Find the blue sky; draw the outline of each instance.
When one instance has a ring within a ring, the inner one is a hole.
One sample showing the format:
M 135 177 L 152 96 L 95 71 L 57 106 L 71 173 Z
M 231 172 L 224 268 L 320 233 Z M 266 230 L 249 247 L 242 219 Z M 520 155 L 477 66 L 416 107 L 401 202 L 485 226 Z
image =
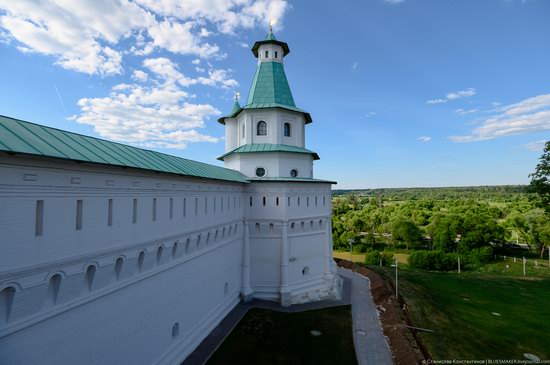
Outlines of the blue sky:
M 231 109 L 234 92 L 240 91 L 244 103 L 257 64 L 249 48 L 265 35 L 269 20 L 276 17 L 275 35 L 289 44 L 291 52 L 285 60 L 285 68 L 297 106 L 310 112 L 315 122 L 307 126 L 306 146 L 322 156 L 315 166 L 315 177 L 338 180 L 337 188 L 527 184 L 540 155 L 542 143 L 550 138 L 550 1 L 540 0 L 421 0 L 315 1 L 310 1 L 224 0 L 147 0 L 125 1 L 0 0 L 0 114 L 77 132 L 132 144 L 218 165 L 215 157 L 223 153 L 223 127 L 215 120 Z

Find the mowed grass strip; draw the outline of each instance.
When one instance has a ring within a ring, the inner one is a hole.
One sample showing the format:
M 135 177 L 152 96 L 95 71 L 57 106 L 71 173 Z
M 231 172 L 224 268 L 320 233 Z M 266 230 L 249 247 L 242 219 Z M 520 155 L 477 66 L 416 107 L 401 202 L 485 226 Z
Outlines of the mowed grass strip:
M 351 306 L 340 306 L 331 308 L 295 313 L 284 313 L 263 309 L 252 309 L 248 312 L 207 363 L 208 365 L 225 364 L 357 364 L 352 335 L 352 327 Z M 313 329 L 321 332 L 320 336 L 314 336 L 310 333 Z
M 471 273 L 467 274 L 424 272 L 408 270 L 400 270 L 400 294 L 404 296 L 413 325 L 424 328 L 433 329 L 434 333 L 419 332 L 420 338 L 434 359 L 510 359 L 525 360 L 524 353 L 531 353 L 542 359 L 550 359 L 550 278 L 516 278 L 508 276 Z M 394 271 L 386 271 L 387 277 L 393 275 Z

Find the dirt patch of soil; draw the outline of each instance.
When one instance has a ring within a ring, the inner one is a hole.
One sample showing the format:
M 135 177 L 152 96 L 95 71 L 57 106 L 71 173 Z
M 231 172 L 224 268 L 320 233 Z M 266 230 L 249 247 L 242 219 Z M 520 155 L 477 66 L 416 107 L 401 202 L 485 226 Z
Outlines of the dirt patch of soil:
M 384 334 L 388 338 L 395 364 L 402 365 L 419 364 L 428 357 L 427 352 L 418 340 L 414 331 L 406 326 L 410 326 L 410 321 L 406 312 L 406 306 L 401 297 L 399 302 L 396 300 L 392 283 L 384 280 L 379 274 L 365 267 L 354 264 L 347 260 L 335 259 L 339 266 L 348 269 L 353 269 L 370 280 L 370 289 L 376 306 L 379 312 Z

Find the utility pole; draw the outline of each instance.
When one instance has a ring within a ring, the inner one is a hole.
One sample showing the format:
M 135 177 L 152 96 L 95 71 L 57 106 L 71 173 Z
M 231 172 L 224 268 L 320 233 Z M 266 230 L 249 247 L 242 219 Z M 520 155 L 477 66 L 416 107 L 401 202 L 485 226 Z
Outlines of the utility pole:
M 395 268 L 395 285 L 396 295 L 396 299 L 398 299 L 398 261 L 396 257 L 395 262 L 395 264 L 391 266 L 394 266 Z
M 350 246 L 350 260 L 352 267 L 352 271 L 354 271 L 354 266 L 352 253 L 353 251 L 353 247 L 354 239 L 350 238 L 349 240 L 348 238 L 348 243 Z

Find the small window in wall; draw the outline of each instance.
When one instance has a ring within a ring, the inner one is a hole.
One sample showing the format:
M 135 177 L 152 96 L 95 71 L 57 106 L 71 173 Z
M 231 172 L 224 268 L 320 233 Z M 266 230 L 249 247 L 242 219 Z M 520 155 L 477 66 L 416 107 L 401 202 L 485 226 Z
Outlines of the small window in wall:
M 204 213 L 205 215 L 208 214 L 208 199 L 209 198 L 205 197 L 204 202 Z
M 216 197 L 214 197 L 213 200 L 213 212 L 215 215 L 216 211 Z
M 297 177 L 298 175 L 298 171 L 296 169 L 292 169 L 290 172 L 290 176 L 293 178 Z
M 36 203 L 35 225 L 35 236 L 42 236 L 43 234 L 43 223 L 44 205 L 44 201 L 42 200 L 37 200 Z
M 306 197 L 306 206 L 309 207 L 309 197 Z
M 284 136 L 286 137 L 290 137 L 291 135 L 291 127 L 290 123 L 284 123 Z
M 113 199 L 109 199 L 108 202 L 108 226 L 112 226 L 113 222 Z
M 318 198 L 319 197 L 315 196 L 315 206 L 318 206 Z
M 179 335 L 179 323 L 177 322 L 173 325 L 172 330 L 172 339 L 176 339 Z
M 60 274 L 55 274 L 50 278 L 47 291 L 47 296 L 50 303 L 50 304 L 55 305 L 57 302 L 61 284 L 62 278 Z
M 313 229 L 314 222 L 312 221 L 310 221 L 310 228 Z
M 116 280 L 119 280 L 122 271 L 124 260 L 122 257 L 118 257 L 115 263 L 115 274 Z
M 169 218 L 172 219 L 173 219 L 173 198 L 170 198 L 169 203 Z
M 264 121 L 259 121 L 257 125 L 257 135 L 260 136 L 267 135 L 267 123 Z
M 300 197 L 298 197 L 297 200 L 297 206 L 300 206 Z
M 295 228 L 295 223 L 291 223 L 291 230 L 294 230 Z
M 133 199 L 133 208 L 132 219 L 132 223 L 137 223 L 137 215 L 138 201 L 137 199 Z
M 96 266 L 94 265 L 89 265 L 86 271 L 86 280 L 88 287 L 88 291 L 92 291 L 94 278 L 95 276 L 96 270 Z
M 250 206 L 253 206 L 253 198 L 251 195 L 249 199 L 250 201 L 249 205 L 250 203 Z
M 274 225 L 275 224 L 271 223 L 269 225 L 269 230 L 272 234 L 274 231 Z
M 156 221 L 157 217 L 157 199 L 155 198 L 153 198 L 152 216 L 152 220 L 155 221 Z
M 195 215 L 198 215 L 198 198 L 195 198 Z
M 279 197 L 276 197 L 276 204 L 278 207 L 279 203 Z
M 327 205 L 326 204 L 326 198 L 327 197 L 323 196 L 323 206 Z
M 302 269 L 302 275 L 304 276 L 308 274 L 309 274 L 309 268 L 308 266 L 304 266 Z
M 186 217 L 186 198 L 183 198 L 183 217 Z
M 138 256 L 138 267 L 140 273 L 142 271 L 145 258 L 145 252 L 143 251 L 141 251 Z
M 200 247 L 201 237 L 200 233 L 197 238 L 196 245 L 196 249 L 197 251 Z
M 266 50 L 265 53 L 265 58 L 268 58 L 269 56 L 269 51 Z
M 189 254 L 190 248 L 190 242 L 191 242 L 189 238 L 188 238 L 186 242 L 185 249 L 185 253 L 186 255 Z
M 321 229 L 322 228 L 322 224 L 323 224 L 322 220 L 319 220 L 319 228 Z
M 160 265 L 160 264 L 162 260 L 163 250 L 163 246 L 159 246 L 157 250 L 156 259 L 157 266 Z
M 304 230 L 305 222 L 301 222 L 301 230 L 303 231 Z
M 291 199 L 290 197 L 287 197 L 287 206 L 290 207 Z
M 176 242 L 173 244 L 172 251 L 172 259 L 175 259 L 177 257 L 179 245 L 178 242 Z
M 15 296 L 16 290 L 13 286 L 5 288 L 0 291 L 0 323 L 8 323 L 12 309 L 13 301 Z
M 274 51 L 274 56 L 275 54 L 274 58 L 278 58 L 278 51 Z
M 263 197 L 263 206 L 266 206 L 266 197 Z
M 220 207 L 222 214 L 224 210 L 224 199 L 225 198 L 221 197 L 221 207 Z
M 81 200 L 77 200 L 76 211 L 76 230 L 82 230 L 83 210 L 83 201 Z
M 243 123 L 242 126 L 242 138 L 245 138 L 246 132 L 245 123 Z
M 260 224 L 258 223 L 255 224 L 255 229 L 258 234 L 260 231 Z
M 255 172 L 257 177 L 264 177 L 266 173 L 266 170 L 264 168 L 260 167 L 258 167 Z

